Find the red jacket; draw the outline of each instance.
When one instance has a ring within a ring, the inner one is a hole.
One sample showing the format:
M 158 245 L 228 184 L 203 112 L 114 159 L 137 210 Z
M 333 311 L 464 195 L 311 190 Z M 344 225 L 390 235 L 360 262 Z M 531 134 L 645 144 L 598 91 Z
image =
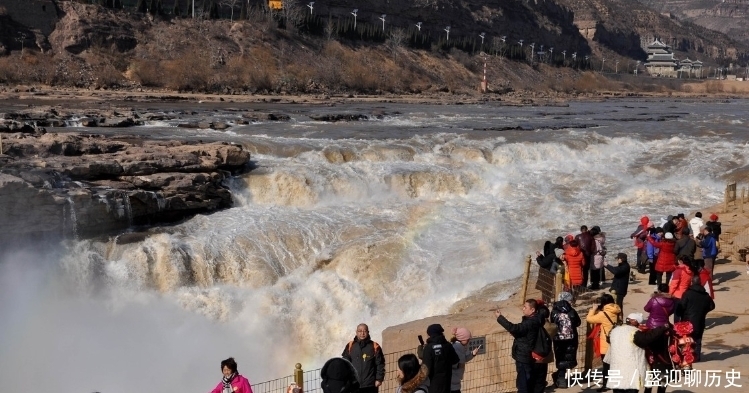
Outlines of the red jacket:
M 571 246 L 566 249 L 564 254 L 567 265 L 569 270 L 569 274 L 571 285 L 575 286 L 579 286 L 583 284 L 583 267 L 585 263 L 583 254 L 579 247 L 573 247 Z
M 669 285 L 669 293 L 675 297 L 680 299 L 684 293 L 691 285 L 691 281 L 693 276 L 693 272 L 689 268 L 687 265 L 679 265 L 673 274 L 672 279 Z
M 700 281 L 701 285 L 705 288 L 706 292 L 714 299 L 714 292 L 712 282 L 712 277 L 708 269 L 702 268 L 699 272 Z
M 676 270 L 677 262 L 676 256 L 674 253 L 675 242 L 672 240 L 668 240 L 654 241 L 652 237 L 648 237 L 648 240 L 652 245 L 660 250 L 655 266 L 655 272 L 672 272 Z

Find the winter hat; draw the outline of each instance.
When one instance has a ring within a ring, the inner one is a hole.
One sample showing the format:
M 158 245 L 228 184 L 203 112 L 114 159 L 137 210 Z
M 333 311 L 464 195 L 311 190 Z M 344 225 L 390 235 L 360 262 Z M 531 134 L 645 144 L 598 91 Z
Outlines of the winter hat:
M 357 379 L 356 371 L 351 363 L 347 360 L 341 357 L 329 359 L 324 365 L 320 373 L 322 381 L 321 386 L 324 393 L 351 393 L 359 390 L 359 383 Z
M 667 217 L 667 221 L 672 221 L 674 217 L 673 215 L 668 215 Z
M 433 325 L 429 325 L 426 332 L 429 337 L 436 336 L 436 335 L 444 333 L 444 331 L 443 327 L 439 324 L 431 324 Z
M 673 239 L 674 237 L 672 233 L 668 232 L 665 235 L 665 239 Z
M 711 214 L 709 218 L 710 218 L 711 221 L 717 221 L 719 219 L 718 215 L 717 215 L 713 213 L 714 214 Z
M 643 322 L 644 318 L 642 313 L 632 313 L 627 316 L 628 321 L 629 320 L 631 320 L 636 321 L 641 324 Z
M 640 220 L 640 222 L 643 227 L 647 227 L 649 222 L 650 222 L 649 218 L 646 216 L 642 216 Z
M 453 330 L 453 334 L 458 341 L 464 341 L 469 340 L 473 337 L 472 336 L 471 332 L 466 328 L 461 327 L 459 328 L 454 328 Z
M 564 253 L 564 249 L 560 248 L 556 248 L 554 251 L 557 258 L 561 258 L 561 257 Z
M 560 301 L 564 301 L 571 302 L 573 299 L 573 297 L 571 293 L 569 292 L 560 292 L 558 296 L 558 300 Z
M 565 236 L 565 242 L 569 243 L 569 242 L 573 241 L 575 237 L 573 236 L 575 235 L 569 234 Z

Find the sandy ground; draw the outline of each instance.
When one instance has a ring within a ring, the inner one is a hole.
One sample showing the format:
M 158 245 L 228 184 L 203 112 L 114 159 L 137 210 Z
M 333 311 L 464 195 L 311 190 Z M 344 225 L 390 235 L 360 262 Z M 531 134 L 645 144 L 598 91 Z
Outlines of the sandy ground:
M 601 90 L 594 93 L 576 93 L 568 94 L 557 92 L 516 91 L 505 94 L 463 94 L 439 93 L 404 95 L 387 94 L 379 95 L 326 94 L 310 95 L 213 94 L 201 93 L 184 93 L 161 89 L 148 89 L 98 90 L 25 85 L 0 87 L 0 100 L 78 101 L 82 107 L 86 102 L 109 101 L 164 101 L 250 103 L 300 103 L 328 105 L 340 102 L 426 104 L 471 104 L 492 101 L 500 102 L 504 105 L 565 105 L 570 101 L 593 101 L 614 98 L 663 98 L 712 99 L 745 98 L 749 97 L 749 81 L 732 81 L 710 80 L 686 85 L 685 91 L 639 92 L 622 90 L 618 91 L 607 91 Z
M 726 212 L 721 204 L 701 211 L 717 212 L 723 225 L 722 249 L 715 268 L 714 283 L 716 309 L 708 315 L 702 350 L 703 361 L 695 364 L 695 370 L 701 370 L 702 381 L 696 386 L 669 387 L 667 392 L 689 392 L 742 391 L 749 388 L 749 298 L 749 276 L 746 263 L 739 260 L 738 249 L 749 248 L 749 238 L 747 234 L 749 226 L 749 206 L 744 213 L 739 206 L 730 206 Z M 450 314 L 425 319 L 387 328 L 383 333 L 383 346 L 389 352 L 409 349 L 415 346 L 417 334 L 425 335 L 426 326 L 432 323 L 441 323 L 447 330 L 459 326 L 468 327 L 476 337 L 504 330 L 494 320 L 493 310 L 498 306 L 511 322 L 519 322 L 521 315 L 520 311 L 521 299 L 516 293 L 504 301 L 498 303 L 490 300 L 512 285 L 519 293 L 518 280 L 513 283 L 498 283 L 485 288 L 481 293 L 454 306 Z M 624 303 L 625 313 L 640 312 L 647 316 L 643 309 L 653 291 L 653 287 L 647 284 L 647 275 L 638 275 L 636 282 L 632 283 Z M 732 382 L 744 387 L 727 386 L 726 372 L 739 371 L 740 377 Z M 559 391 L 574 391 L 594 392 L 594 388 L 577 387 Z M 718 370 L 719 381 L 707 377 L 707 370 Z M 577 311 L 583 316 L 587 313 L 589 306 L 580 306 Z M 712 382 L 712 386 L 705 385 Z

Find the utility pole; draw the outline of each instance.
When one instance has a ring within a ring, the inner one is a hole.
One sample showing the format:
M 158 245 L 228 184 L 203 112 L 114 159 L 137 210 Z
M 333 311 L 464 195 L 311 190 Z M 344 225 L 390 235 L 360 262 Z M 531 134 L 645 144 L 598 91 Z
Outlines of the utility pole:
M 354 9 L 351 13 L 354 17 L 354 30 L 356 30 L 357 22 L 357 17 L 358 9 Z
M 616 60 L 615 63 L 615 73 L 618 74 L 618 68 L 619 60 Z
M 534 53 L 535 43 L 532 43 L 530 46 L 530 50 L 531 54 L 530 63 L 532 66 L 534 59 Z
M 385 22 L 386 14 L 381 14 L 383 15 L 379 18 L 382 22 L 383 30 L 384 33 L 385 29 Z
M 446 31 L 446 41 L 450 42 L 449 41 L 449 33 L 451 28 L 452 27 L 448 26 L 443 30 Z
M 602 65 L 601 72 L 602 74 L 604 70 L 605 58 L 602 58 Z

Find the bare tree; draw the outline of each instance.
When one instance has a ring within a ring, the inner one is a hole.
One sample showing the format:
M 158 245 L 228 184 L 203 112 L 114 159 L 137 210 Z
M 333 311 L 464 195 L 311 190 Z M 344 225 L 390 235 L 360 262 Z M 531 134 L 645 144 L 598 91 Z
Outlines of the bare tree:
M 291 1 L 284 1 L 283 7 L 281 11 L 282 16 L 287 29 L 295 29 L 301 25 L 307 12 L 298 3 Z
M 234 10 L 236 6 L 240 1 L 241 0 L 220 0 L 220 5 L 224 6 L 229 7 L 231 11 L 231 15 L 230 19 L 233 23 L 233 18 Z
M 405 44 L 408 38 L 408 33 L 404 29 L 400 28 L 396 28 L 391 30 L 390 36 L 388 40 L 388 44 L 393 53 L 394 58 L 396 58 L 399 51 Z
M 335 29 L 335 25 L 331 17 L 330 16 L 328 20 L 326 23 L 324 28 L 324 32 L 325 36 L 328 41 L 332 41 L 336 34 Z

